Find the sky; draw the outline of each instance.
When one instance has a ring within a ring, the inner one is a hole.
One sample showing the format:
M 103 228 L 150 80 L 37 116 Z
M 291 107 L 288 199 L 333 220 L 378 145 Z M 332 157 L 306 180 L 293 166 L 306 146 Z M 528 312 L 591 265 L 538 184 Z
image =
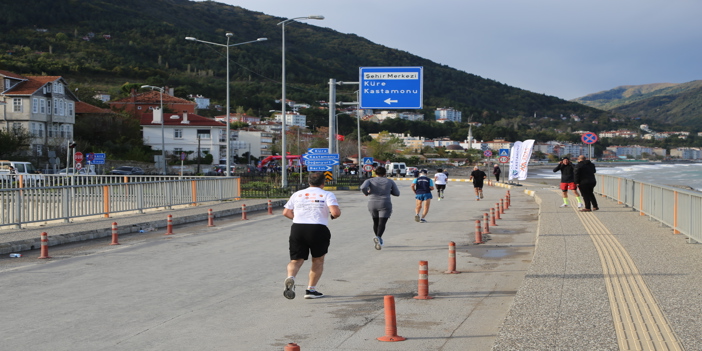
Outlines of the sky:
M 515 87 L 569 100 L 620 86 L 659 83 L 682 83 L 702 79 L 702 1 L 694 0 L 380 0 L 216 0 L 224 3 L 282 18 L 323 15 L 325 20 L 304 20 L 309 24 L 363 37 L 377 44 L 407 52 L 447 66 Z

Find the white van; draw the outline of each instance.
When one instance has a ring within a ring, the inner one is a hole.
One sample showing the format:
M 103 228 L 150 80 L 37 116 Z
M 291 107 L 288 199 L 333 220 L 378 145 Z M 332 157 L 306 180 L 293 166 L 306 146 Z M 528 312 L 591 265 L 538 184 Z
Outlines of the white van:
M 388 176 L 395 176 L 399 174 L 401 176 L 406 176 L 407 170 L 406 164 L 403 162 L 393 162 L 395 163 L 390 163 L 385 165 L 387 172 Z
M 5 182 L 19 181 L 19 176 L 21 176 L 24 183 L 31 186 L 34 185 L 39 185 L 43 179 L 43 175 L 39 174 L 32 164 L 29 162 L 0 160 L 0 181 Z M 15 168 L 15 174 L 11 174 L 10 167 Z

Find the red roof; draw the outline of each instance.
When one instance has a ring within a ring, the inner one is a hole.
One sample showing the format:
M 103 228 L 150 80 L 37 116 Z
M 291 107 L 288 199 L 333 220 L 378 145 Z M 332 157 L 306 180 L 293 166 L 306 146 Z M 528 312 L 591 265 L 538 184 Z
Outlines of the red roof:
M 13 87 L 4 94 L 6 95 L 30 95 L 34 93 L 47 83 L 52 82 L 58 80 L 62 78 L 61 76 L 32 76 L 28 77 L 25 77 L 29 80 L 21 82 Z
M 15 73 L 3 70 L 0 70 L 0 75 L 3 75 L 11 78 L 20 79 L 27 79 L 27 78 L 18 74 L 15 74 Z
M 112 110 L 108 109 L 101 108 L 78 100 L 75 104 L 75 114 L 110 114 L 114 113 Z
M 157 91 L 147 91 L 147 92 L 136 94 L 135 98 L 135 102 L 138 103 L 161 104 L 161 93 Z M 190 104 L 195 105 L 195 102 L 187 100 L 170 95 L 166 93 L 163 93 L 163 104 L 172 104 L 176 103 L 181 104 Z M 132 96 L 121 99 L 109 103 L 132 103 Z
M 226 127 L 225 123 L 218 122 L 211 118 L 205 117 L 190 113 L 186 116 L 189 123 L 183 123 L 183 115 L 170 113 L 164 113 L 164 125 L 173 126 L 196 126 L 200 127 L 205 126 Z M 153 113 L 142 113 L 140 121 L 140 125 L 160 125 L 160 123 L 152 123 L 153 119 Z M 170 118 L 172 117 L 178 117 L 176 118 Z

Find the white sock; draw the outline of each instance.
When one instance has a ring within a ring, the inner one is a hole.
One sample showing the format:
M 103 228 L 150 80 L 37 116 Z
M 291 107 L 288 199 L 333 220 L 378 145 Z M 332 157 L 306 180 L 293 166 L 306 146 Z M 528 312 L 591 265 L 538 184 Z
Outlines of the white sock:
M 314 286 L 308 286 L 307 290 L 314 291 L 316 291 L 316 287 Z

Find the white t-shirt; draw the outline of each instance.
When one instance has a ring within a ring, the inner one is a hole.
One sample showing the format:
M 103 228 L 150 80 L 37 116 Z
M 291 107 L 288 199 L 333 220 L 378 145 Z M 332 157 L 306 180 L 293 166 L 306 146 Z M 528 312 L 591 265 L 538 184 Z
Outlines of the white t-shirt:
M 435 183 L 435 184 L 440 185 L 446 185 L 447 183 L 447 178 L 446 174 L 442 173 L 436 173 L 434 177 Z
M 309 188 L 298 191 L 292 195 L 284 207 L 293 211 L 294 216 L 293 223 L 306 224 L 318 224 L 327 225 L 329 217 L 329 206 L 339 205 L 335 194 L 317 187 L 309 187 Z

